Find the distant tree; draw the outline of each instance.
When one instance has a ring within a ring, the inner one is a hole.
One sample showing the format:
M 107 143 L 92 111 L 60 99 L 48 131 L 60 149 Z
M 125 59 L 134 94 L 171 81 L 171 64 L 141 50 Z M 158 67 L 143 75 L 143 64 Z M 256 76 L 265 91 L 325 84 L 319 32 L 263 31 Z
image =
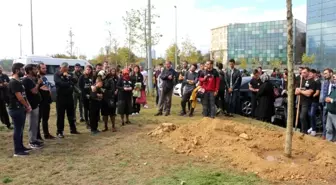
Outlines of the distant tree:
M 205 53 L 207 54 L 204 54 L 201 61 L 198 62 L 203 62 L 207 61 L 211 59 L 210 57 L 210 53 Z
M 200 56 L 198 52 L 197 53 L 197 49 L 189 38 L 186 38 L 182 43 L 182 50 L 180 55 L 181 59 L 181 60 L 185 60 L 191 63 L 197 63 L 199 59 Z
M 79 57 L 78 58 L 83 60 L 87 60 L 87 56 L 85 55 L 79 55 Z
M 241 58 L 240 61 L 240 68 L 243 69 L 247 69 L 247 62 L 245 58 Z
M 302 63 L 307 66 L 311 66 L 315 61 L 315 57 L 316 58 L 314 54 L 310 56 L 305 53 L 304 53 L 302 57 Z
M 124 66 L 124 64 L 135 63 L 136 61 L 136 55 L 130 50 L 128 49 L 130 48 L 123 47 L 121 48 L 119 48 L 117 54 L 119 58 L 120 62 L 119 64 L 123 64 Z
M 270 65 L 273 69 L 274 68 L 280 69 L 282 65 L 282 61 L 278 59 L 273 59 L 275 60 L 270 61 Z
M 166 59 L 174 63 L 175 59 L 175 48 L 175 44 L 173 44 L 169 46 L 170 47 L 166 49 Z M 177 52 L 176 50 L 178 58 L 177 60 L 179 61 L 179 59 L 180 51 L 178 47 L 176 47 L 177 48 Z
M 75 56 L 69 56 L 65 54 L 55 54 L 50 56 L 54 58 L 58 58 L 73 59 L 77 59 L 77 57 Z

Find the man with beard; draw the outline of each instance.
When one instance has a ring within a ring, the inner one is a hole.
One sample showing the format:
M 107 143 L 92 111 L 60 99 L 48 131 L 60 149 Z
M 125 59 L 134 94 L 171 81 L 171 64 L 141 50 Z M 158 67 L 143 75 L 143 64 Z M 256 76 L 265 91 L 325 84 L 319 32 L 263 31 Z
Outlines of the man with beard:
M 307 134 L 308 132 L 308 128 L 309 124 L 308 119 L 308 112 L 312 102 L 312 96 L 314 92 L 315 88 L 315 85 L 314 80 L 309 78 L 309 74 L 310 70 L 309 68 L 303 68 L 301 72 L 301 77 L 302 83 L 300 87 L 300 83 L 296 85 L 295 95 L 300 96 L 300 115 L 301 127 L 301 131 L 303 134 Z
M 60 138 L 64 138 L 64 133 L 63 135 L 64 128 L 64 124 L 65 112 L 67 112 L 68 121 L 70 126 L 70 133 L 73 134 L 81 134 L 77 131 L 76 126 L 74 120 L 74 114 L 73 95 L 72 97 L 73 93 L 74 84 L 77 82 L 68 71 L 69 71 L 69 64 L 65 62 L 60 65 L 60 70 L 54 74 L 54 79 L 56 87 L 57 96 L 56 98 L 57 120 L 57 137 Z
M 24 71 L 22 63 L 14 63 L 12 66 L 12 74 L 13 72 L 12 78 L 8 84 L 9 92 L 8 112 L 12 119 L 14 127 L 13 139 L 14 147 L 14 157 L 30 155 L 28 153 L 31 149 L 26 148 L 23 144 L 23 134 L 26 117 L 26 113 L 30 113 L 32 109 L 28 102 L 26 98 L 25 90 L 20 78 L 24 76 Z
M 237 110 L 236 109 L 237 105 L 239 105 L 239 94 L 242 78 L 241 80 L 241 75 L 239 70 L 235 68 L 235 61 L 234 59 L 230 59 L 229 64 L 230 68 L 226 74 L 226 80 L 227 94 L 226 98 L 228 107 L 228 116 L 232 116 L 233 113 L 236 113 Z
M 39 63 L 37 67 L 39 72 L 38 73 L 38 77 L 41 78 L 42 82 L 40 85 L 39 90 L 42 99 L 39 106 L 39 115 L 38 134 L 38 139 L 42 140 L 40 129 L 41 121 L 42 123 L 42 127 L 45 139 L 55 139 L 55 137 L 51 135 L 49 131 L 48 124 L 50 113 L 50 105 L 52 102 L 51 94 L 50 89 L 51 84 L 45 76 L 47 71 L 46 65 L 42 63 Z
M 179 71 L 178 83 L 181 83 L 181 94 L 183 97 L 184 91 L 183 93 L 184 87 L 186 84 L 182 82 L 184 82 L 184 78 L 186 74 L 188 71 L 188 62 L 186 61 L 184 61 L 182 65 L 182 69 L 180 73 Z M 190 108 L 190 103 L 188 100 L 188 110 L 190 110 L 191 106 Z
M 2 123 L 6 125 L 8 129 L 12 129 L 11 126 L 9 119 L 8 113 L 6 107 L 6 103 L 8 103 L 8 85 L 9 81 L 10 81 L 8 76 L 7 75 L 2 73 L 3 69 L 0 65 L 0 119 Z
M 37 68 L 34 64 L 29 64 L 25 66 L 26 77 L 24 78 L 23 78 L 22 82 L 24 86 L 28 101 L 31 107 L 32 111 L 28 114 L 29 134 L 29 144 L 32 149 L 37 149 L 42 148 L 43 144 L 42 142 L 38 140 L 37 136 L 38 132 L 39 114 L 39 105 L 41 101 L 41 96 L 39 92 L 39 88 L 43 81 L 39 78 L 37 78 Z
M 249 90 L 252 92 L 251 97 L 251 116 L 252 118 L 256 118 L 256 111 L 255 113 L 257 106 L 257 94 L 261 85 L 262 85 L 262 80 L 260 78 L 260 74 L 258 70 L 254 70 L 253 72 L 253 76 L 249 84 Z M 265 77 L 264 79 L 266 79 Z
M 81 94 L 78 82 L 74 85 L 73 100 L 74 98 L 74 118 L 76 123 L 76 115 L 77 103 L 79 104 L 80 120 L 80 122 L 84 122 L 83 115 L 83 102 L 81 96 Z M 78 62 L 76 65 L 75 63 L 75 68 L 73 73 L 73 77 L 78 81 L 78 80 L 82 74 L 82 69 L 80 64 Z
M 326 129 L 327 115 L 328 113 L 327 108 L 325 100 L 328 96 L 330 93 L 332 89 L 333 81 L 332 79 L 333 73 L 332 69 L 328 68 L 326 68 L 323 73 L 324 77 L 324 81 L 322 82 L 320 96 L 320 103 L 322 104 L 323 110 L 322 119 L 323 127 L 323 131 L 322 135 L 323 139 L 326 139 Z

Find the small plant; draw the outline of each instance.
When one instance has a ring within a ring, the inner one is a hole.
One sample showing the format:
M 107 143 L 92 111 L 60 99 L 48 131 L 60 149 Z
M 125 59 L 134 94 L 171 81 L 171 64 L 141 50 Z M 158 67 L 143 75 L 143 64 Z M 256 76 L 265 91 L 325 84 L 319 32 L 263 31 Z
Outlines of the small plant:
M 2 181 L 5 185 L 6 184 L 13 182 L 13 180 L 9 177 L 4 177 Z

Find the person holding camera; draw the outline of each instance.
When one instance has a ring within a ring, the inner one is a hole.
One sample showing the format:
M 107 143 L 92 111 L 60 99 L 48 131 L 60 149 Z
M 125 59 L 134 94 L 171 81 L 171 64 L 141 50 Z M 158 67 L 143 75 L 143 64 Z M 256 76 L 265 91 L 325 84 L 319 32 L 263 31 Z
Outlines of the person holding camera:
M 29 64 L 25 66 L 26 77 L 22 79 L 22 83 L 24 86 L 28 101 L 31 107 L 32 111 L 28 113 L 29 135 L 29 146 L 33 149 L 39 149 L 44 146 L 42 140 L 38 140 L 37 135 L 38 135 L 39 113 L 39 105 L 41 101 L 41 96 L 39 92 L 39 88 L 42 83 L 43 83 L 42 79 L 37 77 L 37 69 L 36 65 L 30 64 Z
M 91 86 L 90 101 L 90 123 L 91 133 L 94 135 L 99 133 L 100 132 L 98 129 L 98 119 L 100 111 L 101 104 L 103 99 L 103 95 L 104 91 L 103 86 L 103 78 L 99 76 L 99 74 L 103 71 L 99 71 L 98 78 L 97 77 L 95 85 Z
M 31 107 L 26 98 L 25 90 L 20 78 L 24 77 L 24 71 L 22 63 L 14 63 L 12 66 L 12 74 L 13 72 L 12 78 L 9 82 L 8 87 L 9 91 L 8 112 L 12 119 L 14 127 L 13 139 L 14 147 L 14 157 L 20 157 L 29 155 L 28 151 L 32 150 L 27 148 L 23 145 L 23 133 L 25 125 L 26 114 L 32 111 Z
M 73 77 L 77 79 L 77 83 L 74 84 L 74 91 L 73 95 L 74 101 L 74 118 L 76 123 L 76 116 L 77 104 L 79 104 L 80 120 L 80 122 L 84 122 L 85 121 L 83 117 L 83 103 L 81 93 L 79 86 L 78 81 L 80 77 L 81 75 L 82 77 L 82 69 L 80 64 L 79 63 L 75 64 L 74 72 L 73 73 Z
M 54 76 L 54 81 L 55 81 L 57 97 L 56 98 L 57 120 L 57 137 L 62 138 L 64 138 L 64 133 L 63 135 L 64 127 L 65 112 L 67 112 L 67 115 L 70 128 L 70 133 L 73 134 L 80 134 L 77 130 L 74 119 L 74 103 L 73 96 L 74 86 L 77 82 L 77 80 L 68 72 L 69 70 L 69 64 L 65 62 L 64 62 L 60 65 L 60 69 Z
M 0 65 L 0 119 L 2 123 L 6 125 L 8 129 L 12 129 L 8 114 L 6 106 L 6 103 L 8 103 L 8 84 L 10 80 L 8 76 L 7 75 L 2 73 L 3 69 Z
M 40 129 L 40 124 L 42 121 L 42 127 L 45 139 L 55 139 L 55 137 L 50 134 L 49 129 L 48 123 L 50 114 L 50 106 L 52 102 L 51 93 L 50 88 L 51 90 L 51 84 L 45 76 L 47 72 L 47 69 L 45 64 L 41 63 L 37 66 L 39 73 L 38 71 L 38 76 L 42 81 L 41 85 L 40 83 L 39 91 L 41 95 L 42 99 L 39 106 L 39 115 L 38 134 L 38 139 L 42 140 Z
M 91 87 L 93 83 L 93 68 L 91 65 L 87 65 L 85 68 L 83 75 L 80 76 L 78 84 L 81 91 L 81 96 L 83 101 L 84 111 L 84 117 L 87 128 L 88 129 L 90 129 L 89 115 L 90 109 L 90 97 Z

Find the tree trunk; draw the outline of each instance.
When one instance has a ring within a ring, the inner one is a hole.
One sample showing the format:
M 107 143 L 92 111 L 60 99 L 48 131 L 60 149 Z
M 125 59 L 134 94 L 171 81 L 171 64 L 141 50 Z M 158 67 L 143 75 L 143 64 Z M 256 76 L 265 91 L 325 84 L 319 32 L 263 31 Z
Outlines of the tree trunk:
M 286 135 L 285 146 L 285 154 L 288 158 L 292 156 L 292 138 L 293 134 L 294 102 L 294 79 L 293 58 L 293 23 L 292 4 L 292 0 L 286 0 L 287 6 L 287 67 L 289 72 L 288 73 L 288 85 L 287 89 L 288 97 L 287 112 L 288 110 L 287 123 Z

